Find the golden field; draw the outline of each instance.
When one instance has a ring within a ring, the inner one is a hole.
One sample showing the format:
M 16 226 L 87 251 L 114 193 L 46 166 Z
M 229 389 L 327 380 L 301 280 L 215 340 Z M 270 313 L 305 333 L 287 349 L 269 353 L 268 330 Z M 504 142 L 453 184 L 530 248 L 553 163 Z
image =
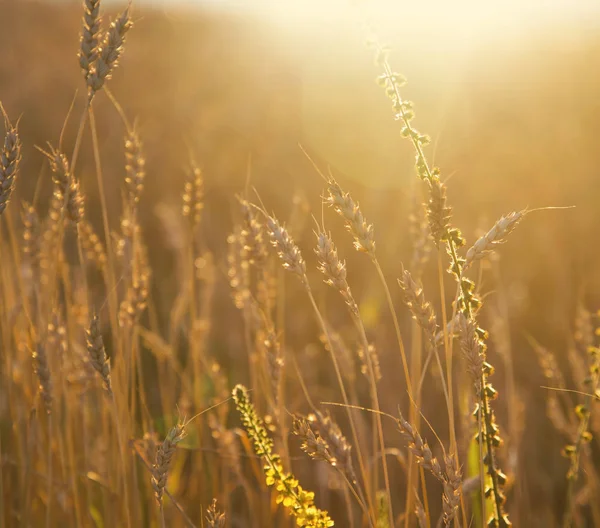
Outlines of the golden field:
M 600 277 L 598 273 L 600 82 L 600 24 L 582 12 L 516 22 L 499 14 L 497 20 L 446 18 L 447 7 L 433 17 L 394 11 L 374 22 L 376 40 L 369 43 L 363 12 L 354 5 L 301 17 L 296 11 L 178 6 L 121 5 L 96 1 L 58 3 L 0 1 L 0 95 L 4 116 L 0 179 L 0 526 L 116 526 L 339 527 L 599 526 Z

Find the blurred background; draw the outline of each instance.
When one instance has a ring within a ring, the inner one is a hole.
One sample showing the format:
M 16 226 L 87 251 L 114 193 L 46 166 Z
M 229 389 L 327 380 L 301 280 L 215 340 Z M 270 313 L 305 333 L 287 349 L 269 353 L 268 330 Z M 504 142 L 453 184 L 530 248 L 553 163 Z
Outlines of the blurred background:
M 420 196 L 411 145 L 402 139 L 388 99 L 374 81 L 379 72 L 365 43 L 370 29 L 392 49 L 390 64 L 409 79 L 403 95 L 415 103 L 417 128 L 433 138 L 428 153 L 447 181 L 455 222 L 471 243 L 503 214 L 528 207 L 572 206 L 576 208 L 531 213 L 503 247 L 493 267 L 503 286 L 502 302 L 508 317 L 517 388 L 525 417 L 520 465 L 522 508 L 544 520 L 548 510 L 560 511 L 567 463 L 559 454 L 565 439 L 554 433 L 546 417 L 544 381 L 528 339 L 532 337 L 555 353 L 569 380 L 566 352 L 573 339 L 576 308 L 580 303 L 593 312 L 600 307 L 598 228 L 600 221 L 600 2 L 414 2 L 406 7 L 399 2 L 319 1 L 137 0 L 134 4 L 135 27 L 128 35 L 125 54 L 109 86 L 129 117 L 137 120 L 147 153 L 147 181 L 140 209 L 154 273 L 153 298 L 155 306 L 170 307 L 177 293 L 176 240 L 169 235 L 169 221 L 179 206 L 190 149 L 204 170 L 206 193 L 203 232 L 206 248 L 215 255 L 218 276 L 210 343 L 234 383 L 245 378 L 244 367 L 234 360 L 244 339 L 231 330 L 241 323 L 229 295 L 226 273 L 226 239 L 238 214 L 233 195 L 244 191 L 248 177 L 268 208 L 291 224 L 316 282 L 311 213 L 320 220 L 323 182 L 299 146 L 325 171 L 329 169 L 359 202 L 369 222 L 373 222 L 384 271 L 393 286 L 403 263 L 409 266 L 412 252 L 408 218 Z M 76 109 L 83 107 L 83 83 L 76 55 L 81 16 L 80 1 L 0 0 L 0 98 L 10 116 L 19 116 L 24 148 L 17 198 L 31 200 L 39 183 L 41 211 L 50 192 L 49 176 L 42 171 L 44 157 L 34 147 L 56 142 L 74 96 Z M 398 358 L 383 351 L 393 336 L 377 278 L 361 272 L 366 257 L 355 253 L 336 216 L 328 213 L 325 220 L 348 263 L 349 279 L 388 372 L 400 372 Z M 124 177 L 121 118 L 104 95 L 95 102 L 104 172 L 116 226 Z M 315 345 L 316 325 L 298 286 L 290 281 L 287 302 L 297 296 L 299 309 L 287 315 L 286 342 L 296 351 Z M 101 229 L 89 137 L 84 143 L 78 170 L 92 222 Z M 484 277 L 481 292 L 491 300 L 481 317 L 486 327 L 494 327 L 498 281 Z M 393 375 L 382 380 L 387 412 L 406 400 Z M 423 278 L 436 293 L 437 259 L 435 250 Z M 123 2 L 103 2 L 106 18 L 123 8 Z M 68 123 L 64 142 L 73 144 L 76 122 Z M 425 404 L 424 413 L 435 421 L 435 406 Z M 504 372 L 499 361 L 497 385 L 502 386 Z M 497 409 L 502 426 L 504 413 L 501 399 Z M 327 386 L 315 390 L 326 398 Z M 489 355 L 498 354 L 492 340 Z

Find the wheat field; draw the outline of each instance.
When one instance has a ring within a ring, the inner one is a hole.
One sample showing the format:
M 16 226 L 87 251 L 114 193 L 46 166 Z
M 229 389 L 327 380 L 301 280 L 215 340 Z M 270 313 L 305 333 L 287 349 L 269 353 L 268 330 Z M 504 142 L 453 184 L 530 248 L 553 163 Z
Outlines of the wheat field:
M 379 28 L 365 18 L 359 2 L 337 7 L 330 17 L 282 21 L 261 11 L 85 0 L 81 2 L 0 1 L 0 334 L 0 528 L 65 526 L 118 527 L 456 527 L 600 527 L 600 276 L 598 272 L 600 83 L 600 17 L 547 18 L 484 38 L 481 30 L 460 41 L 456 21 L 405 19 L 394 11 Z

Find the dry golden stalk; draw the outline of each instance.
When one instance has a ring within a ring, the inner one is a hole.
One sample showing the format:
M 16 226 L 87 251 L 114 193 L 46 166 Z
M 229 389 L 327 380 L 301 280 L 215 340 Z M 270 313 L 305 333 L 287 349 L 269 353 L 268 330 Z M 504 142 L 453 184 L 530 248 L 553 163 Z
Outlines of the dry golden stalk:
M 40 392 L 47 414 L 51 413 L 53 400 L 52 391 L 52 386 L 51 373 L 49 368 L 48 359 L 44 346 L 38 343 L 35 351 L 32 351 L 32 356 L 35 374 L 36 374 L 39 380 L 39 386 Z
M 134 127 L 127 135 L 125 139 L 125 165 L 126 175 L 125 182 L 128 194 L 130 209 L 135 211 L 141 195 L 143 188 L 145 176 L 145 158 L 143 154 L 143 145 L 137 131 Z
M 203 201 L 204 195 L 203 179 L 201 170 L 193 164 L 189 171 L 187 179 L 184 187 L 182 213 L 184 217 L 188 218 L 193 230 L 199 226 L 204 205 Z
M 495 249 L 495 247 L 505 242 L 506 237 L 513 231 L 527 212 L 526 210 L 515 212 L 510 212 L 507 216 L 502 216 L 486 234 L 477 240 L 473 246 L 467 251 L 465 260 L 462 270 L 464 273 L 472 263 L 483 258 Z
M 93 64 L 96 60 L 98 55 L 98 39 L 100 31 L 100 26 L 101 20 L 99 14 L 100 4 L 100 0 L 84 0 L 83 4 L 84 10 L 82 31 L 80 41 L 80 49 L 78 54 L 80 67 L 82 68 L 85 79 L 89 77 Z
M 208 507 L 207 511 L 207 515 L 206 519 L 209 527 L 212 528 L 225 528 L 226 524 L 226 518 L 225 514 L 218 511 L 217 508 L 217 500 L 214 498 L 212 504 Z
M 21 143 L 17 128 L 11 124 L 3 107 L 0 102 L 0 110 L 3 114 L 5 127 L 5 134 L 4 143 L 0 155 L 0 216 L 3 213 L 7 206 L 14 188 L 21 156 Z
M 358 307 L 352 295 L 350 288 L 346 279 L 346 267 L 345 262 L 339 259 L 336 248 L 332 240 L 330 235 L 324 232 L 319 232 L 317 235 L 317 245 L 315 252 L 318 257 L 319 265 L 318 269 L 325 275 L 325 283 L 339 291 L 351 311 L 355 316 L 359 315 Z
M 111 76 L 112 72 L 117 65 L 122 52 L 126 34 L 133 24 L 130 17 L 129 8 L 127 8 L 116 20 L 112 22 L 98 51 L 98 56 L 91 69 L 87 78 L 87 82 L 89 90 L 89 98 L 90 100 Z
M 160 505 L 163 495 L 166 486 L 169 468 L 171 462 L 175 452 L 178 443 L 186 436 L 185 423 L 178 423 L 170 430 L 162 444 L 158 446 L 156 453 L 156 460 L 153 466 L 152 485 L 155 492 L 155 496 Z
M 357 250 L 369 254 L 373 259 L 375 256 L 375 252 L 374 229 L 372 224 L 368 224 L 363 216 L 358 203 L 354 201 L 348 192 L 344 192 L 335 180 L 331 179 L 328 182 L 328 194 L 326 201 L 338 214 L 344 218 L 348 230 L 354 237 L 354 245 Z
M 87 351 L 88 349 L 91 364 L 101 377 L 103 382 L 103 386 L 110 396 L 112 394 L 110 362 L 106 355 L 102 334 L 100 330 L 98 317 L 95 313 L 91 318 L 90 326 L 86 333 Z

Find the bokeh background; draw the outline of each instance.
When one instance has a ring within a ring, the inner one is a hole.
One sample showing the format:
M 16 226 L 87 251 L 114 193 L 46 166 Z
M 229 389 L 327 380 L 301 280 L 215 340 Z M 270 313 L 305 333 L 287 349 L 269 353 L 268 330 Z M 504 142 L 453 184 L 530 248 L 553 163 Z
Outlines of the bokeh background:
M 299 146 L 325 171 L 329 169 L 360 203 L 363 211 L 373 225 L 385 272 L 392 284 L 412 255 L 407 219 L 420 192 L 416 185 L 413 152 L 393 120 L 389 102 L 373 80 L 378 73 L 365 42 L 369 26 L 392 50 L 390 62 L 410 80 L 404 94 L 416 104 L 416 126 L 433 138 L 428 153 L 447 180 L 455 221 L 471 243 L 502 214 L 527 207 L 576 206 L 531 213 L 503 247 L 493 266 L 504 288 L 484 275 L 482 291 L 490 301 L 481 318 L 491 328 L 500 305 L 508 316 L 517 390 L 523 406 L 524 431 L 519 456 L 520 526 L 552 526 L 562 507 L 567 461 L 559 455 L 565 440 L 555 433 L 545 415 L 546 388 L 528 337 L 532 337 L 555 353 L 570 380 L 566 350 L 571 346 L 577 305 L 600 309 L 598 230 L 600 217 L 600 6 L 597 2 L 524 2 L 462 3 L 426 2 L 400 8 L 395 3 L 289 2 L 135 1 L 135 27 L 128 36 L 124 57 L 109 86 L 129 117 L 136 117 L 147 151 L 147 181 L 140 210 L 154 272 L 153 303 L 164 326 L 177 291 L 176 239 L 169 226 L 176 220 L 190 148 L 204 171 L 206 192 L 203 232 L 206 248 L 216 256 L 217 279 L 210 345 L 233 383 L 243 379 L 241 320 L 231 300 L 226 277 L 226 240 L 238 212 L 234 198 L 250 181 L 268 208 L 289 222 L 305 254 L 315 281 L 311 214 L 321 220 L 323 182 Z M 56 141 L 74 96 L 77 109 L 83 104 L 83 85 L 76 57 L 81 18 L 79 2 L 0 1 L 0 99 L 11 116 L 19 116 L 25 152 L 16 198 L 31 199 L 38 186 L 41 211 L 51 188 L 38 147 Z M 348 263 L 349 279 L 380 353 L 386 375 L 381 383 L 387 412 L 408 399 L 397 382 L 401 377 L 398 357 L 385 351 L 393 339 L 381 289 L 365 270 L 365 257 L 354 252 L 336 217 L 327 213 L 326 222 Z M 122 122 L 109 101 L 99 96 L 96 109 L 104 171 L 112 217 L 118 219 L 123 175 Z M 304 362 L 319 353 L 316 326 L 298 286 L 290 281 L 286 292 L 296 309 L 287 311 L 286 343 Z M 92 222 L 100 229 L 101 217 L 95 194 L 93 159 L 86 141 L 78 167 Z M 423 280 L 436 285 L 437 261 L 435 249 Z M 433 398 L 423 411 L 435 423 L 437 410 Z M 339 306 L 330 313 L 333 325 L 346 319 Z M 73 121 L 66 129 L 65 142 L 72 143 L 77 130 Z M 313 386 L 317 398 L 328 399 L 328 386 Z M 105 12 L 115 12 L 123 4 L 107 2 Z M 498 361 L 497 386 L 503 384 L 502 362 Z M 498 400 L 499 422 L 504 425 L 505 410 Z M 439 387 L 430 387 L 439 400 Z M 497 353 L 492 339 L 490 355 Z

